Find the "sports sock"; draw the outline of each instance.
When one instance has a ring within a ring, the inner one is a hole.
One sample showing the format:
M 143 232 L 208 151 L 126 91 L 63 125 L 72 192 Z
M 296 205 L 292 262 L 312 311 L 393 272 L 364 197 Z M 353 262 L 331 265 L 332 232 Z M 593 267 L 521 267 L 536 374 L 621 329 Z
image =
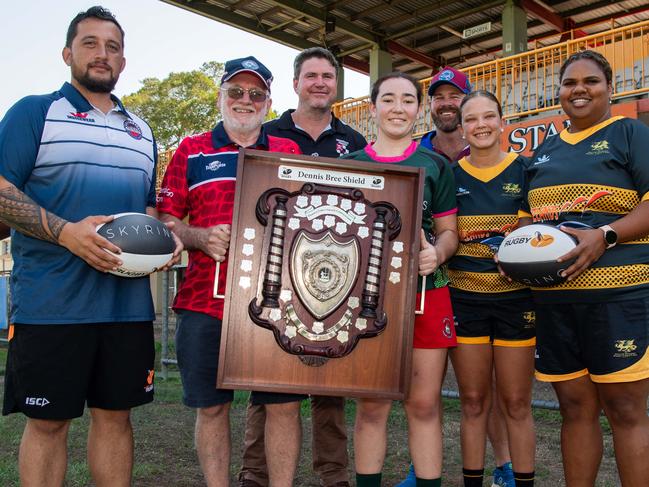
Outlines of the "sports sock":
M 441 487 L 441 478 L 431 479 L 423 479 L 416 477 L 416 487 Z
M 464 487 L 482 487 L 484 473 L 484 469 L 468 469 L 462 468 L 464 483 Z
M 533 487 L 534 485 L 535 471 L 524 473 L 514 471 L 514 475 L 515 483 L 516 487 Z
M 381 487 L 381 481 L 382 473 L 370 474 L 362 474 L 356 473 L 356 483 L 357 487 Z

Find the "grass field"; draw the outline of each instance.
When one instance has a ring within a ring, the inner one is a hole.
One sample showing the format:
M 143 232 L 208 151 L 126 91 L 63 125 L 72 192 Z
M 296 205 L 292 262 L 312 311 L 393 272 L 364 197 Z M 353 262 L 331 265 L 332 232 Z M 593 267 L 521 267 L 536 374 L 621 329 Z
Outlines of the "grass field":
M 134 485 L 138 487 L 187 487 L 204 485 L 193 447 L 193 432 L 194 412 L 181 404 L 181 384 L 175 373 L 168 380 L 156 380 L 156 399 L 154 403 L 134 410 L 133 417 L 136 447 Z M 537 486 L 565 486 L 562 476 L 559 442 L 560 417 L 557 411 L 535 410 L 535 420 L 537 431 Z M 389 422 L 389 441 L 384 473 L 384 485 L 392 486 L 402 479 L 408 466 L 408 453 L 405 415 L 400 404 L 395 402 Z M 18 487 L 17 453 L 24 422 L 22 415 L 0 417 L 0 487 Z M 461 459 L 459 439 L 459 402 L 455 400 L 444 400 L 444 486 L 461 486 Z M 85 444 L 88 422 L 87 415 L 73 423 L 70 433 L 69 464 L 65 486 L 76 487 L 92 485 L 85 461 Z M 236 395 L 231 414 L 233 446 L 232 471 L 232 486 L 236 485 L 236 475 L 241 463 L 241 451 L 247 394 L 242 392 Z M 301 460 L 295 486 L 300 487 L 318 487 L 318 482 L 311 470 L 310 433 L 311 424 L 308 405 L 305 401 L 303 408 L 304 442 Z M 596 487 L 618 486 L 609 428 L 603 419 L 606 438 L 604 458 Z M 348 400 L 345 406 L 350 439 L 355 408 L 354 400 Z M 4 372 L 6 349 L 0 346 L 0 371 Z M 489 451 L 486 465 L 488 473 L 494 464 Z M 350 440 L 349 452 L 353 463 L 353 452 Z

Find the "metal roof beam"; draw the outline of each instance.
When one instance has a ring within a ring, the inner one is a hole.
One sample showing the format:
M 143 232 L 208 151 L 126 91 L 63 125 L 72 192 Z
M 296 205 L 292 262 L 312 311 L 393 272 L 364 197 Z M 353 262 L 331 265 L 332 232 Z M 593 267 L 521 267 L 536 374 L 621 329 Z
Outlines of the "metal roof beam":
M 563 32 L 566 23 L 566 19 L 560 15 L 535 2 L 534 0 L 521 0 L 521 5 L 525 10 L 533 16 L 539 19 L 559 32 Z
M 305 2 L 294 0 L 270 0 L 270 2 L 293 12 L 297 15 L 302 15 L 323 23 L 329 18 L 334 18 L 336 30 L 342 31 L 359 39 L 375 44 L 380 43 L 382 39 L 380 35 L 360 27 L 356 24 L 350 21 L 337 16 L 333 15 L 326 10 L 315 7 Z
M 271 33 L 264 24 L 250 18 L 234 13 L 228 9 L 225 9 L 206 2 L 202 2 L 187 0 L 161 0 L 169 4 L 220 22 L 245 31 L 280 43 L 289 47 L 300 49 L 304 49 L 317 46 L 317 45 L 302 38 L 282 31 L 274 31 Z
M 501 38 L 501 32 L 496 32 L 473 38 L 469 40 L 464 40 L 461 44 L 466 47 L 476 44 L 469 41 L 472 40 L 481 43 Z M 446 52 L 456 49 L 457 45 L 441 48 L 440 48 L 427 53 L 431 56 L 441 56 Z M 445 35 L 442 37 L 437 37 L 431 41 L 427 40 L 421 41 L 420 48 L 438 41 L 452 38 L 452 35 Z M 535 19 L 527 23 L 528 30 L 543 24 L 543 22 Z M 499 45 L 496 50 L 499 50 L 503 47 Z M 543 34 L 545 37 L 547 34 Z
M 342 7 L 352 3 L 357 0 L 338 0 L 330 3 L 325 6 L 327 7 L 325 7 L 327 11 L 331 11 L 340 7 Z
M 270 19 L 272 16 L 282 12 L 282 8 L 277 6 L 275 6 L 271 8 L 256 15 L 258 18 L 263 19 Z
M 476 13 L 482 12 L 493 7 L 499 6 L 505 3 L 505 0 L 492 0 L 484 4 L 467 10 L 466 10 L 429 22 L 421 23 L 413 27 L 386 36 L 386 40 L 391 40 L 403 37 L 447 23 Z
M 564 32 L 575 28 L 576 23 L 571 17 L 570 12 L 564 12 L 563 14 L 559 14 L 549 9 L 543 5 L 533 0 L 521 0 L 521 4 L 525 10 L 559 32 Z M 583 31 L 577 29 L 576 34 L 579 36 L 583 36 L 588 35 Z M 592 6 L 590 6 L 588 10 L 592 10 Z
M 358 72 L 362 74 L 369 75 L 370 68 L 369 63 L 353 58 L 349 56 L 346 56 L 342 58 L 343 65 Z
M 439 60 L 437 60 L 417 50 L 413 49 L 401 44 L 394 41 L 388 41 L 386 46 L 389 52 L 395 54 L 400 54 L 408 58 L 412 61 L 415 61 L 429 67 L 432 67 L 439 64 Z
M 415 10 L 411 13 L 405 14 L 391 18 L 391 20 L 380 23 L 375 27 L 380 28 L 393 26 L 401 22 L 405 21 L 410 20 L 415 17 L 426 14 L 437 9 L 441 6 L 450 5 L 447 1 L 442 0 L 438 0 L 425 7 Z M 450 2 L 450 4 L 457 3 L 458 2 Z
M 234 11 L 241 9 L 256 0 L 240 0 L 228 7 L 229 10 Z
M 245 31 L 279 43 L 295 49 L 304 49 L 312 47 L 321 47 L 321 44 L 311 42 L 304 38 L 292 35 L 282 31 L 271 31 L 260 22 L 234 13 L 230 10 L 221 8 L 207 2 L 203 2 L 187 0 L 161 0 L 164 2 L 179 8 L 182 8 L 191 12 Z M 363 74 L 369 74 L 369 64 L 348 56 L 342 58 L 344 66 Z
M 396 7 L 400 4 L 405 2 L 408 0 L 392 0 L 366 9 L 350 16 L 350 20 L 354 21 L 355 20 L 361 19 L 373 14 L 383 11 L 387 9 Z M 411 13 L 407 15 L 412 15 Z M 404 15 L 406 14 L 404 11 Z

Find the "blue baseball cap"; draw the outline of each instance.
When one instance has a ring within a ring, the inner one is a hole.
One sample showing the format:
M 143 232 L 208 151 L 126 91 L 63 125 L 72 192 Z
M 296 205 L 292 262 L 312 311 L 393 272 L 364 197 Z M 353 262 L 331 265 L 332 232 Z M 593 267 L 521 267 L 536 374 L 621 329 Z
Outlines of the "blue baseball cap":
M 269 69 L 253 56 L 249 56 L 247 57 L 230 60 L 226 62 L 223 75 L 221 79 L 221 84 L 229 80 L 236 75 L 243 72 L 248 72 L 254 74 L 260 78 L 269 91 L 273 78 L 272 74 Z
M 431 83 L 428 90 L 428 95 L 433 96 L 435 90 L 442 84 L 448 84 L 454 86 L 463 93 L 466 94 L 470 93 L 472 89 L 471 85 L 466 75 L 462 72 L 452 67 L 446 66 L 431 79 Z

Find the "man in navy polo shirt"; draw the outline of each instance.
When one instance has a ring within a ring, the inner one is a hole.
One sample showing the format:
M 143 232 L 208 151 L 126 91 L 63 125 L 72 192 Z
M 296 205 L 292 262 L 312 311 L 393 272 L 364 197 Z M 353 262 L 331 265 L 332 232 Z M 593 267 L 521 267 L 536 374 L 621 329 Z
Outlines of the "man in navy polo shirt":
M 25 97 L 13 106 L 0 123 L 0 220 L 13 228 L 12 252 L 14 264 L 11 280 L 12 304 L 3 414 L 21 412 L 28 417 L 20 446 L 19 467 L 22 486 L 63 485 L 67 463 L 66 452 L 67 435 L 72 418 L 82 416 L 86 402 L 91 416 L 88 444 L 88 462 L 95 485 L 128 486 L 131 482 L 133 447 L 130 408 L 153 400 L 153 306 L 148 277 L 127 279 L 106 273 L 121 264 L 119 257 L 109 254 L 105 249 L 119 254 L 119 249 L 96 233 L 96 225 L 112 220 L 108 215 L 126 212 L 146 212 L 155 216 L 155 182 L 156 148 L 150 126 L 130 112 L 111 93 L 124 67 L 124 31 L 111 13 L 101 7 L 93 7 L 71 20 L 62 57 L 71 70 L 71 82 L 49 95 Z
M 257 58 L 250 56 L 226 62 L 219 93 L 219 104 L 222 120 L 212 131 L 185 138 L 178 147 L 166 171 L 160 192 L 158 205 L 162 220 L 175 223 L 175 230 L 189 252 L 188 268 L 172 306 L 178 315 L 176 335 L 176 349 L 183 387 L 183 400 L 186 405 L 197 409 L 196 428 L 196 448 L 207 486 L 229 486 L 230 448 L 229 408 L 234 395 L 232 390 L 215 389 L 224 303 L 223 299 L 214 297 L 215 284 L 220 293 L 224 293 L 228 261 L 227 257 L 233 213 L 238 153 L 240 148 L 252 148 L 277 152 L 300 153 L 299 146 L 290 140 L 268 135 L 261 126 L 271 106 L 270 91 L 272 74 Z M 274 393 L 252 392 L 251 401 L 265 409 L 269 476 L 274 487 L 291 487 L 301 444 L 301 429 L 299 415 L 299 403 L 305 396 Z M 216 262 L 221 262 L 218 284 L 214 282 Z M 187 215 L 188 223 L 182 222 Z
M 367 143 L 362 135 L 335 117 L 331 111 L 332 105 L 336 99 L 339 64 L 331 52 L 323 48 L 315 47 L 303 50 L 295 57 L 293 87 L 298 96 L 297 110 L 287 110 L 280 117 L 263 125 L 269 134 L 287 138 L 296 142 L 304 154 L 325 157 L 338 157 L 363 148 Z M 312 420 L 312 446 L 313 468 L 324 487 L 343 487 L 349 485 L 346 425 L 344 411 L 344 398 L 337 397 L 311 396 Z M 255 487 L 268 485 L 264 454 L 264 409 L 251 403 L 248 409 L 242 467 L 239 477 L 241 487 Z
M 298 97 L 298 109 L 285 111 L 280 117 L 264 124 L 268 133 L 293 140 L 297 143 L 304 154 L 325 157 L 339 157 L 363 148 L 368 143 L 361 134 L 334 116 L 330 110 L 337 97 L 337 77 L 340 67 L 338 62 L 331 52 L 323 48 L 315 47 L 300 52 L 294 61 L 294 72 L 293 87 Z

